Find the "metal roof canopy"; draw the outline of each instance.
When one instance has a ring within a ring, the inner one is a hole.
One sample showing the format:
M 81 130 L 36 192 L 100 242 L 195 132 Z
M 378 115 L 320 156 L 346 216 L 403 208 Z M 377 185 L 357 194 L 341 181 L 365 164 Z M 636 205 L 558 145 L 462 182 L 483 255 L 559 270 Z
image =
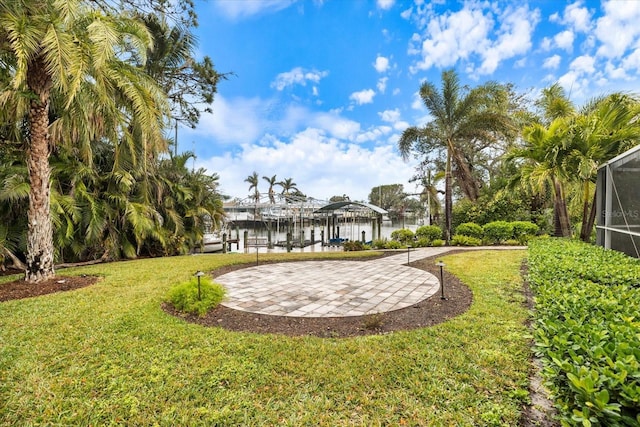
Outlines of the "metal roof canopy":
M 364 207 L 374 211 L 375 212 L 382 215 L 388 213 L 387 211 L 375 205 L 370 204 L 362 202 L 352 201 L 340 201 L 338 202 L 334 202 L 324 206 L 314 211 L 314 213 L 323 213 L 337 210 L 342 208 L 348 205 L 354 205 Z

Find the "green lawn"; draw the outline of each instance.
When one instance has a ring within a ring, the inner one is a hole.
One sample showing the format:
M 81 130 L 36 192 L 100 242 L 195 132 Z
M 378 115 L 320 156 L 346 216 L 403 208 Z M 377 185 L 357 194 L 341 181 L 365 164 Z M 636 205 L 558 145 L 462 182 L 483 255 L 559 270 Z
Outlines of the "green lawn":
M 522 306 L 520 267 L 526 251 L 474 251 L 443 257 L 448 269 L 471 287 L 475 296 L 472 308 L 466 314 L 435 327 L 386 335 L 343 339 L 329 339 L 230 332 L 186 323 L 163 312 L 159 305 L 170 285 L 185 280 L 197 270 L 209 271 L 223 264 L 256 260 L 252 255 L 209 255 L 140 260 L 66 270 L 63 274 L 88 274 L 104 276 L 99 284 L 75 291 L 23 300 L 0 303 L 0 425 L 322 425 L 331 426 L 342 425 L 517 425 L 521 404 L 528 399 L 527 384 L 530 351 L 528 331 L 524 324 L 529 312 Z M 278 255 L 278 257 L 303 258 L 309 255 Z

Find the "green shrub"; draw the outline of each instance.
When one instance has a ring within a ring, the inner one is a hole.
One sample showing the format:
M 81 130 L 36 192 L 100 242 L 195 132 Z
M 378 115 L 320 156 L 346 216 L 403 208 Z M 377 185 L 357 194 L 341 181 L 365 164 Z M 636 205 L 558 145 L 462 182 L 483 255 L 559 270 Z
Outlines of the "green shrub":
M 213 282 L 210 277 L 204 276 L 200 278 L 200 298 L 198 298 L 198 283 L 197 278 L 193 277 L 187 282 L 181 283 L 171 288 L 166 297 L 166 301 L 172 304 L 174 308 L 182 312 L 203 316 L 211 309 L 218 305 L 224 298 L 226 292 L 222 285 Z
M 480 239 L 473 237 L 463 235 L 459 235 L 455 234 L 451 240 L 451 245 L 456 246 L 480 246 L 482 243 L 481 239 Z
M 430 239 L 423 237 L 413 242 L 412 246 L 415 247 L 428 247 L 432 245 L 432 241 Z
M 511 238 L 513 233 L 513 228 L 510 222 L 503 221 L 495 221 L 484 225 L 483 228 L 484 233 L 484 237 L 488 244 L 500 244 L 507 240 Z
M 403 248 L 403 246 L 400 242 L 395 240 L 391 240 L 391 241 L 386 242 L 385 247 L 387 249 L 399 249 Z
M 372 243 L 373 248 L 378 249 L 385 249 L 386 247 L 386 240 L 382 239 L 374 239 Z
M 414 233 L 411 230 L 407 229 L 397 229 L 399 230 L 394 230 L 391 234 L 391 238 L 394 240 L 406 245 L 406 244 L 411 243 L 412 243 L 414 237 Z
M 537 351 L 543 362 L 543 375 L 556 401 L 563 425 L 581 425 L 624 426 L 639 425 L 640 391 L 640 324 L 637 319 L 640 302 L 640 262 L 620 253 L 568 239 L 532 239 L 529 244 L 528 279 L 534 292 L 536 301 L 534 337 Z
M 365 245 L 360 241 L 347 241 L 343 243 L 343 250 L 346 251 L 360 251 L 365 250 Z
M 460 235 L 477 238 L 478 239 L 482 239 L 484 235 L 483 229 L 480 225 L 471 222 L 467 222 L 459 225 L 455 230 L 455 235 Z
M 520 243 L 518 244 L 526 244 L 530 238 L 534 237 L 538 233 L 539 229 L 538 225 L 531 222 L 523 221 L 515 221 L 511 223 L 513 230 L 512 237 Z
M 431 242 L 431 246 L 436 247 L 440 247 L 445 245 L 445 241 L 441 239 L 436 239 Z
M 441 239 L 443 235 L 442 229 L 438 226 L 434 225 L 430 225 L 426 226 L 421 226 L 416 230 L 415 234 L 418 239 L 427 239 L 428 241 L 432 241 L 437 239 Z

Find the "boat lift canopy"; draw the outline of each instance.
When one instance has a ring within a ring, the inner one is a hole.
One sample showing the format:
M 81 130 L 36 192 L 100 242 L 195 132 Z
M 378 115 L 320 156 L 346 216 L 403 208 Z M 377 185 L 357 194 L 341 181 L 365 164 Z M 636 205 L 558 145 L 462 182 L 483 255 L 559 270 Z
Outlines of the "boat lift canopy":
M 364 207 L 369 209 L 381 215 L 387 214 L 387 211 L 377 206 L 368 203 L 353 201 L 340 201 L 330 203 L 314 211 L 314 213 L 325 213 L 337 210 L 349 205 L 354 205 Z

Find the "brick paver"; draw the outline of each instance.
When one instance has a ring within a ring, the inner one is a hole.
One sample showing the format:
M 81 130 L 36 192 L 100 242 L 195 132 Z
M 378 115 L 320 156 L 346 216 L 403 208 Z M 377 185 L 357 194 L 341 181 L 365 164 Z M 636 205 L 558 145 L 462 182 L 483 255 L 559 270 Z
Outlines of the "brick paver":
M 238 270 L 216 277 L 215 280 L 227 288 L 227 300 L 222 304 L 234 309 L 263 314 L 298 317 L 335 317 L 354 316 L 395 310 L 413 305 L 435 294 L 440 286 L 438 278 L 427 272 L 407 265 L 407 252 L 396 255 L 369 261 L 308 261 L 267 264 Z M 410 251 L 410 261 L 442 254 L 450 248 L 420 248 Z

